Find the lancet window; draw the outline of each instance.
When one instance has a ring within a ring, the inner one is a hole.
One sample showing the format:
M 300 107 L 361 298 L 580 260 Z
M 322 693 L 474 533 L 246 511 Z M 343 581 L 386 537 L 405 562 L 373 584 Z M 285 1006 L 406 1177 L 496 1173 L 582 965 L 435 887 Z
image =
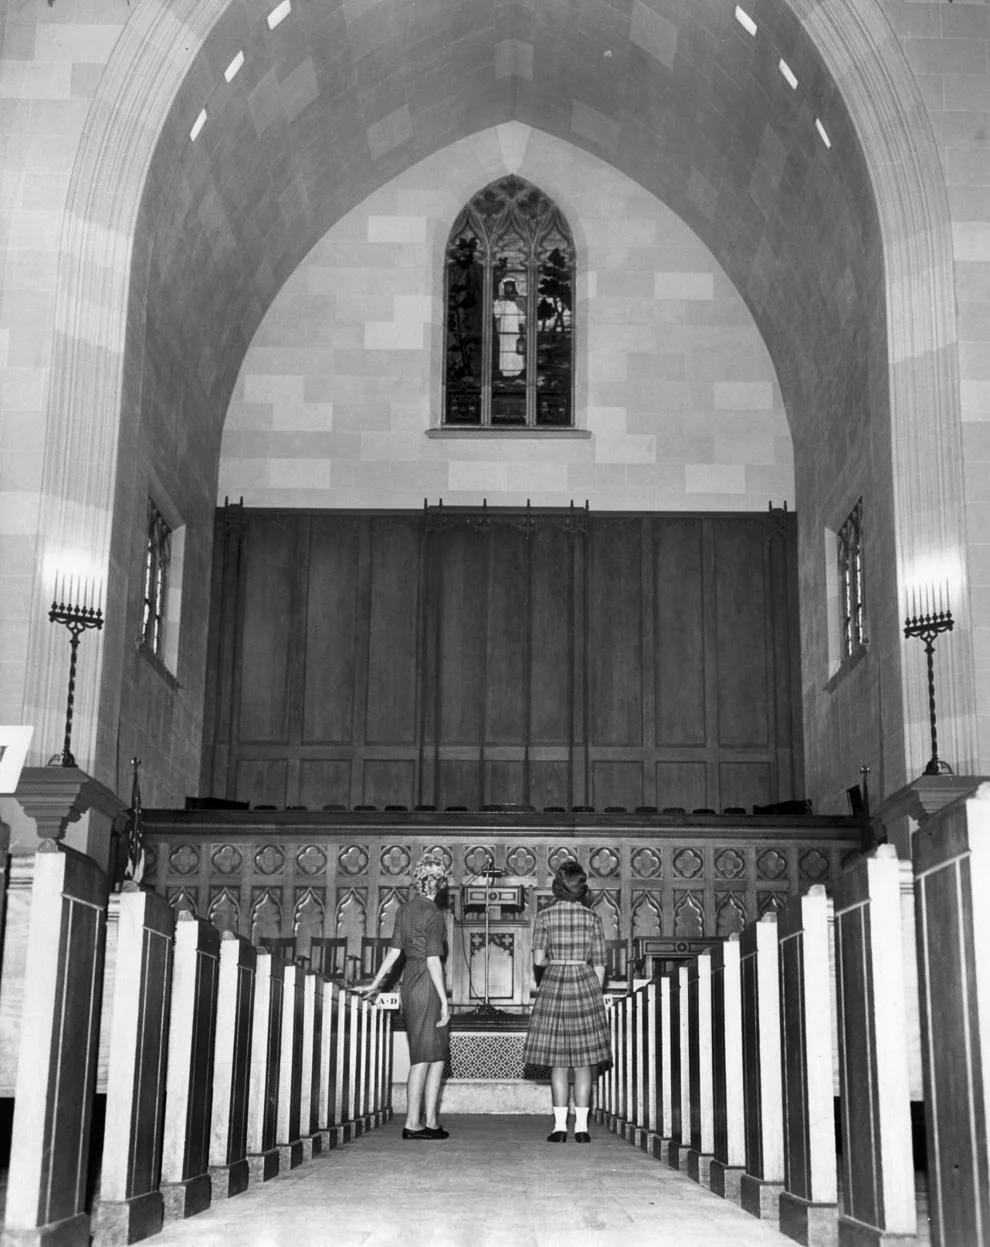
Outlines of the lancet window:
M 452 227 L 446 251 L 445 276 L 446 315 L 444 425 L 470 428 L 569 427 L 573 422 L 573 306 L 575 249 L 569 228 L 558 208 L 540 189 L 512 174 L 488 185 L 465 206 Z

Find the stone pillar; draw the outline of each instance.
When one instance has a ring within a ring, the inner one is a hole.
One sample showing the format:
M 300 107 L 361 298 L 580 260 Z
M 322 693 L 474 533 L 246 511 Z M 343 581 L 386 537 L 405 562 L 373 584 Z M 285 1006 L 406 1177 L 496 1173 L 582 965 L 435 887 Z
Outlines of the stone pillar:
M 831 1038 L 834 1005 L 829 962 L 829 901 L 823 886 L 814 884 L 805 896 L 793 900 L 778 916 L 783 1081 L 785 1184 L 779 1203 L 781 1231 L 807 1247 L 833 1247 L 837 1240 L 837 1193 Z
M 209 1172 L 210 1102 L 213 1073 L 220 943 L 220 934 L 210 922 L 183 911 L 177 918 L 168 1041 L 168 1059 L 161 1186 L 166 1219 L 189 1217 L 207 1208 L 211 1201 L 211 1184 Z
M 161 1124 L 165 1105 L 168 1019 L 172 977 L 175 913 L 164 897 L 131 886 L 110 901 L 118 910 L 112 995 L 106 1010 L 107 1083 L 106 1123 L 94 1241 L 97 1246 L 132 1242 L 160 1231 L 165 1209 L 160 1189 L 162 1154 Z
M 923 1076 L 925 1086 L 930 1225 L 933 1245 L 944 1247 L 957 1243 L 983 1247 L 990 1242 L 990 1156 L 988 1146 L 990 1119 L 990 841 L 990 783 L 980 786 L 974 799 L 958 801 L 922 825 L 914 837 L 917 939 L 922 1027 Z
M 916 1220 L 910 1116 L 904 977 L 902 959 L 902 920 L 899 863 L 893 846 L 883 845 L 848 868 L 837 882 L 834 899 L 843 1143 L 843 1193 L 839 1217 L 839 1243 L 855 1247 L 913 1242 Z
M 689 1087 L 690 1109 L 690 1146 L 686 1158 L 687 1173 L 693 1179 L 708 1187 L 710 1176 L 710 1167 L 714 1152 L 714 1107 L 712 1038 L 711 955 L 705 952 L 697 956 L 689 967 Z
M 249 1089 L 247 1150 L 251 1182 L 265 1181 L 279 1173 L 279 1153 L 276 1143 L 276 1131 L 281 1049 L 284 963 L 267 952 L 257 951 L 254 1007 L 253 1011 Z
M 740 1178 L 745 1169 L 745 1122 L 743 1080 L 742 992 L 741 981 L 741 947 L 738 934 L 734 934 L 712 949 L 712 1007 L 714 1130 L 714 1153 L 708 1173 L 711 1191 L 736 1202 L 740 1200 Z
M 742 998 L 746 1168 L 740 1179 L 740 1199 L 742 1207 L 753 1215 L 777 1225 L 779 1217 L 778 1200 L 784 1186 L 783 1125 L 777 923 L 775 914 L 770 913 L 743 931 L 741 941 Z
M 90 1133 L 96 1073 L 103 967 L 107 888 L 106 876 L 94 860 L 49 840 L 35 854 L 25 966 L 4 1240 L 10 1246 L 50 1244 L 59 1247 L 89 1247 L 90 1219 L 85 1209 Z
M 247 1137 L 252 1021 L 257 953 L 248 940 L 225 930 L 221 937 L 209 1163 L 213 1199 L 226 1198 L 243 1192 L 249 1184 L 250 1172 L 247 1157 Z

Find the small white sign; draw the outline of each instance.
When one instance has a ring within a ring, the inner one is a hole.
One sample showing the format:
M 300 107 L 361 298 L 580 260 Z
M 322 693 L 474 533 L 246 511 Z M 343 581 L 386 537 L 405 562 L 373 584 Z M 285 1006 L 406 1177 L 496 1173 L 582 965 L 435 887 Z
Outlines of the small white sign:
M 380 992 L 375 999 L 375 1003 L 381 1008 L 385 1010 L 394 1011 L 399 1009 L 400 1003 L 399 993 L 395 992 Z
M 13 795 L 16 791 L 22 769 L 24 765 L 33 730 L 33 726 L 0 725 L 0 795 Z

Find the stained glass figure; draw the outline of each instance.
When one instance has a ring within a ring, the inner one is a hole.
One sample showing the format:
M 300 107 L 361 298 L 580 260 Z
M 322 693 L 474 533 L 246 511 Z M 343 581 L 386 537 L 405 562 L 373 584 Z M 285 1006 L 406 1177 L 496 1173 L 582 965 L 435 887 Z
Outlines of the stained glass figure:
M 447 425 L 484 426 L 566 426 L 572 423 L 572 396 L 574 247 L 568 227 L 558 209 L 537 187 L 514 175 L 496 181 L 478 193 L 455 220 L 446 253 L 446 335 L 444 421 Z

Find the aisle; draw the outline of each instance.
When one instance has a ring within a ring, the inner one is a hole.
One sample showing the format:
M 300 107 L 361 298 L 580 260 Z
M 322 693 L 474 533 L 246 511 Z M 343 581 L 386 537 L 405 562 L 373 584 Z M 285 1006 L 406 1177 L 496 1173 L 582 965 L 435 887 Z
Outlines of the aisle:
M 148 1242 L 155 1247 L 368 1247 L 583 1247 L 778 1247 L 791 1241 L 705 1189 L 598 1127 L 590 1145 L 547 1145 L 548 1120 L 529 1116 L 466 1116 L 448 1118 L 451 1139 L 441 1142 L 402 1141 L 399 1120 L 185 1222 L 174 1224 Z

